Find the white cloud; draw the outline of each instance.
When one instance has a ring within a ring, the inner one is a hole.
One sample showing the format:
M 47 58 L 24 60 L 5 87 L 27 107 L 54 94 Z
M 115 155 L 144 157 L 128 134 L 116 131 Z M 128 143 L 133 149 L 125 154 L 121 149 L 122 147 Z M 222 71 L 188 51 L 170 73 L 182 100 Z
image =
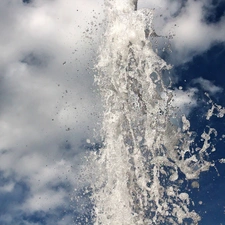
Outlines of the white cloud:
M 30 212 L 37 211 L 48 211 L 49 209 L 53 209 L 63 205 L 64 203 L 65 205 L 66 196 L 69 194 L 64 191 L 60 190 L 58 191 L 54 191 L 46 189 L 44 191 L 43 189 L 40 193 L 36 193 L 31 199 L 30 197 L 26 203 L 25 202 L 26 208 L 25 206 L 24 211 L 32 211 Z
M 0 150 L 0 170 L 9 179 L 13 179 L 12 174 L 16 174 L 16 179 L 10 183 L 0 185 L 0 192 L 13 191 L 14 183 L 23 180 L 29 187 L 29 194 L 23 204 L 23 209 L 31 213 L 40 210 L 48 210 L 49 207 L 56 208 L 64 204 L 68 206 L 67 198 L 69 194 L 65 188 L 53 190 L 62 183 L 72 188 L 78 188 L 85 184 L 79 183 L 77 179 L 79 166 L 86 162 L 81 160 L 86 153 L 82 141 L 88 138 L 92 139 L 93 128 L 98 126 L 100 105 L 98 96 L 93 92 L 94 73 L 89 69 L 93 67 L 93 57 L 96 52 L 98 40 L 101 33 L 102 4 L 101 0 L 94 1 L 88 0 L 81 1 L 65 0 L 48 1 L 36 0 L 29 4 L 24 4 L 20 1 L 9 1 L 3 0 L 0 4 L 0 27 L 2 35 L 0 37 L 0 49 L 1 53 L 0 60 L 0 133 L 1 137 Z M 15 205 L 14 209 L 21 207 Z
M 192 60 L 193 56 L 200 54 L 209 49 L 213 45 L 217 43 L 225 43 L 225 29 L 224 25 L 225 21 L 225 15 L 222 16 L 218 22 L 214 23 L 208 23 L 205 18 L 209 15 L 207 9 L 212 9 L 212 1 L 207 1 L 201 0 L 197 1 L 193 0 L 183 1 L 173 1 L 159 0 L 147 1 L 139 0 L 139 7 L 150 7 L 155 8 L 155 15 L 154 24 L 156 31 L 159 35 L 166 36 L 173 36 L 173 38 L 169 41 L 172 46 L 173 54 L 170 55 L 175 65 L 183 63 Z M 159 48 L 164 47 L 165 39 L 160 38 L 158 41 L 159 45 Z
M 171 105 L 175 108 L 175 112 L 176 112 L 179 114 L 187 115 L 191 112 L 193 108 L 197 106 L 197 102 L 195 94 L 199 91 L 198 90 L 194 88 L 191 88 L 187 90 L 186 91 L 177 89 L 175 89 L 173 93 L 173 97 L 171 103 Z M 179 116 L 178 117 L 179 119 Z
M 11 182 L 8 184 L 2 184 L 4 185 L 0 187 L 0 191 L 3 192 L 12 192 L 13 188 L 14 190 L 15 183 Z
M 213 95 L 214 94 L 219 93 L 217 92 L 222 92 L 223 89 L 222 88 L 215 85 L 210 81 L 205 79 L 201 77 L 196 79 L 195 80 L 194 78 L 193 83 L 198 84 L 200 84 L 203 89 Z

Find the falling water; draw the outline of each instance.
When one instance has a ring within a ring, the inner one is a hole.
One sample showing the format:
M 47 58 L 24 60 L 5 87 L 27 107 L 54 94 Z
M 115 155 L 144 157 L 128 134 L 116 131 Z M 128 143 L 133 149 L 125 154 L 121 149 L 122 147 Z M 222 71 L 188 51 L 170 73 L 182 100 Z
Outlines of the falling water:
M 136 10 L 137 2 L 133 0 L 106 0 L 107 26 L 100 52 L 98 63 L 96 67 L 98 72 L 96 79 L 102 98 L 104 109 L 102 131 L 103 145 L 99 152 L 94 157 L 99 175 L 93 187 L 92 197 L 94 206 L 93 216 L 96 224 L 111 225 L 188 224 L 197 224 L 200 219 L 199 215 L 190 209 L 192 202 L 187 192 L 182 189 L 183 180 L 197 180 L 202 171 L 208 170 L 210 163 L 206 161 L 208 142 L 208 137 L 215 130 L 211 129 L 201 137 L 206 141 L 201 148 L 192 148 L 193 139 L 189 121 L 183 114 L 180 119 L 181 126 L 174 123 L 172 119 L 175 110 L 171 102 L 173 98 L 173 91 L 168 87 L 162 74 L 162 70 L 167 70 L 171 67 L 153 51 L 149 37 L 155 35 L 152 25 L 153 13 L 150 9 Z

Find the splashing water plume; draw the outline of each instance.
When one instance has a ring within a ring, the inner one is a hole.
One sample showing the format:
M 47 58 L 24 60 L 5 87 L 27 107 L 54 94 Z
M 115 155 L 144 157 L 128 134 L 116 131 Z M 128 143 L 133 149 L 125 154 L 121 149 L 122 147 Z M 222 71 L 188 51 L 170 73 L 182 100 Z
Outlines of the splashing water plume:
M 200 219 L 199 215 L 189 209 L 192 203 L 188 194 L 180 188 L 185 180 L 198 179 L 200 173 L 210 168 L 210 163 L 206 161 L 209 134 L 205 134 L 205 143 L 202 148 L 190 149 L 193 141 L 191 130 L 189 131 L 190 123 L 184 115 L 180 120 L 183 125 L 181 129 L 170 121 L 175 110 L 172 106 L 173 91 L 168 88 L 163 79 L 162 71 L 170 68 L 153 50 L 149 38 L 154 32 L 152 27 L 153 11 L 148 9 L 137 10 L 137 0 L 106 0 L 107 26 L 100 52 L 97 68 L 98 72 L 96 79 L 103 101 L 104 109 L 102 133 L 103 141 L 103 146 L 97 154 L 93 157 L 99 169 L 97 181 L 93 186 L 93 195 L 95 224 L 127 225 L 162 224 L 197 224 Z

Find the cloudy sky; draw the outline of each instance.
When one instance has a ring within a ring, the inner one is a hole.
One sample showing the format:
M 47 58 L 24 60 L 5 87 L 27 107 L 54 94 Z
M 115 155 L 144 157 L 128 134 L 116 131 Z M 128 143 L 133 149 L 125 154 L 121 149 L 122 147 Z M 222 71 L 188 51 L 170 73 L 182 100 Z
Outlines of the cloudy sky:
M 103 30 L 104 8 L 103 0 L 0 0 L 0 9 L 0 120 L 0 224 L 4 225 L 21 224 L 28 225 L 39 224 L 55 225 L 82 224 L 92 224 L 89 219 L 90 205 L 85 195 L 85 189 L 92 180 L 86 178 L 84 168 L 88 167 L 89 162 L 85 160 L 85 155 L 97 145 L 102 110 L 99 97 L 94 84 L 94 73 L 92 69 L 97 57 L 97 51 Z M 174 98 L 174 106 L 179 108 L 180 112 L 186 114 L 192 122 L 192 129 L 200 133 L 204 130 L 207 125 L 217 129 L 218 135 L 214 142 L 217 150 L 210 156 L 210 160 L 215 162 L 215 168 L 211 168 L 209 172 L 202 175 L 200 182 L 200 188 L 191 190 L 192 197 L 196 202 L 196 209 L 202 216 L 202 225 L 225 224 L 225 200 L 223 191 L 225 187 L 225 166 L 220 159 L 225 157 L 224 130 L 225 120 L 217 113 L 209 120 L 204 119 L 207 111 L 211 106 L 210 99 L 218 105 L 225 106 L 224 90 L 225 86 L 225 0 L 139 0 L 139 8 L 147 7 L 154 8 L 154 27 L 156 32 L 160 37 L 152 40 L 154 47 L 167 62 L 173 65 L 170 75 L 174 83 L 173 88 L 176 94 Z M 75 198 L 79 195 L 80 199 Z

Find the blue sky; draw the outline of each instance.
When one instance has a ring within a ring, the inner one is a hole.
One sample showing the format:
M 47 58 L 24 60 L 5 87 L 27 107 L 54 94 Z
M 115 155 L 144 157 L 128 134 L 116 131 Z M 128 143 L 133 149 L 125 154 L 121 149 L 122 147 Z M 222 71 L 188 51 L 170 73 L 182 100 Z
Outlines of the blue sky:
M 176 73 L 183 78 L 176 84 L 179 85 L 183 85 L 185 90 L 191 87 L 198 87 L 198 96 L 197 105 L 188 116 L 191 122 L 191 128 L 199 134 L 208 126 L 213 127 L 217 130 L 218 136 L 212 139 L 212 143 L 215 144 L 216 151 L 209 156 L 209 160 L 215 163 L 215 168 L 211 167 L 209 171 L 202 173 L 200 177 L 200 185 L 199 189 L 191 189 L 191 195 L 193 199 L 197 204 L 195 208 L 197 209 L 202 217 L 200 224 L 204 225 L 217 224 L 224 224 L 225 220 L 225 209 L 224 205 L 225 199 L 223 193 L 225 185 L 225 166 L 218 161 L 220 159 L 225 157 L 225 152 L 224 150 L 225 146 L 224 139 L 220 137 L 224 134 L 224 128 L 225 122 L 223 118 L 212 117 L 209 121 L 205 120 L 204 114 L 209 105 L 207 105 L 208 99 L 205 95 L 206 91 L 210 94 L 210 89 L 206 90 L 202 79 L 212 82 L 210 86 L 211 90 L 216 90 L 214 86 L 219 87 L 218 92 L 214 94 L 211 93 L 211 100 L 224 106 L 224 71 L 225 73 L 223 61 L 225 55 L 225 51 L 223 44 L 218 43 L 207 51 L 200 55 L 195 56 L 192 61 L 175 68 Z M 202 78 L 196 82 L 196 73 Z M 187 81 L 183 82 L 182 79 Z
M 102 109 L 100 100 L 94 84 L 94 74 L 91 69 L 96 60 L 98 47 L 102 32 L 103 8 L 103 0 L 25 0 L 21 1 L 9 0 L 1 0 L 0 5 L 0 46 L 1 50 L 0 61 L 0 178 L 0 224 L 5 225 L 19 224 L 30 225 L 44 225 L 91 224 L 89 216 L 91 206 L 89 201 L 87 188 L 94 179 L 86 173 L 89 163 L 84 157 L 88 152 L 96 147 L 101 120 Z M 210 120 L 205 120 L 205 115 L 211 106 L 208 102 L 210 97 L 215 103 L 225 108 L 225 63 L 225 0 L 188 0 L 184 1 L 176 0 L 139 0 L 139 8 L 145 7 L 154 8 L 154 25 L 157 35 L 171 37 L 153 39 L 153 47 L 158 49 L 160 56 L 173 66 L 170 75 L 173 81 L 173 88 L 176 93 L 174 100 L 174 105 L 191 120 L 191 129 L 200 135 L 207 126 L 214 127 L 218 132 L 218 136 L 211 141 L 215 144 L 216 151 L 209 156 L 209 160 L 215 163 L 215 168 L 211 167 L 209 171 L 200 175 L 200 188 L 190 188 L 190 195 L 195 203 L 195 209 L 202 217 L 201 225 L 216 225 L 225 224 L 225 166 L 220 159 L 225 157 L 225 139 L 224 132 L 225 120 L 214 115 Z M 200 136 L 195 140 L 201 145 Z M 97 134 L 92 135 L 95 128 Z

